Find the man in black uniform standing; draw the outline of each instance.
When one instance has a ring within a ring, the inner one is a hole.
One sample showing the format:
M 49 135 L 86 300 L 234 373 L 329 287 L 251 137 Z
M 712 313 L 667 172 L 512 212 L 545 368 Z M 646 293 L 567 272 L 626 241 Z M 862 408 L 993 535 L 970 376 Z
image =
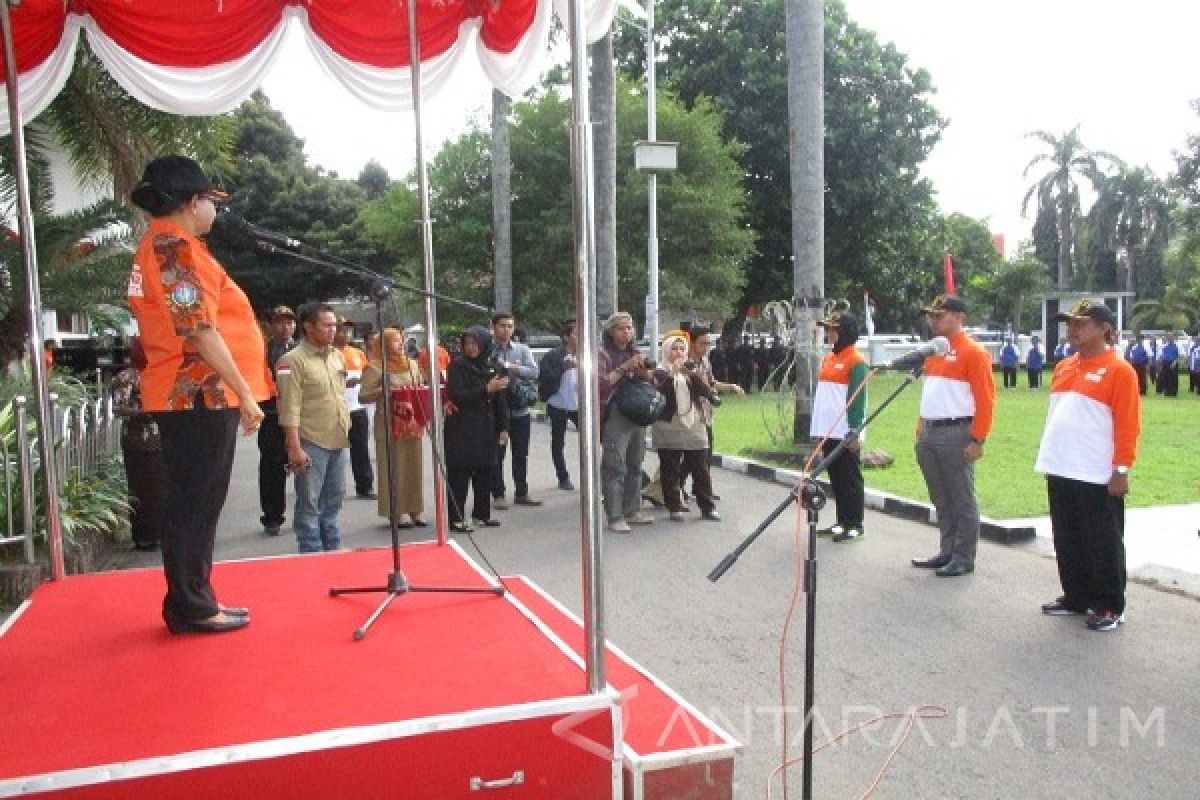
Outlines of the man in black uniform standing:
M 285 519 L 287 473 L 285 469 L 287 459 L 284 434 L 278 423 L 277 392 L 275 385 L 275 368 L 280 357 L 294 346 L 293 338 L 296 326 L 294 313 L 289 307 L 280 305 L 272 309 L 268 322 L 267 361 L 272 380 L 273 397 L 259 404 L 265 415 L 257 435 L 257 442 L 260 453 L 259 474 L 260 505 L 262 510 L 261 522 L 267 535 L 278 536 Z

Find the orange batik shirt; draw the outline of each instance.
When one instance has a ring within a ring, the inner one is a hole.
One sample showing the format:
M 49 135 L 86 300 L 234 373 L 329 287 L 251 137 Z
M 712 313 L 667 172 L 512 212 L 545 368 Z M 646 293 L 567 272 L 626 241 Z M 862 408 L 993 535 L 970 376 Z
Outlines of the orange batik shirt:
M 128 285 L 128 301 L 137 322 L 147 362 L 139 377 L 144 411 L 191 410 L 199 397 L 204 407 L 214 409 L 238 407 L 238 397 L 199 355 L 187 337 L 205 328 L 215 328 L 225 341 L 234 362 L 259 401 L 270 397 L 264 341 L 247 297 L 209 252 L 205 244 L 174 223 L 153 217 L 136 253 Z

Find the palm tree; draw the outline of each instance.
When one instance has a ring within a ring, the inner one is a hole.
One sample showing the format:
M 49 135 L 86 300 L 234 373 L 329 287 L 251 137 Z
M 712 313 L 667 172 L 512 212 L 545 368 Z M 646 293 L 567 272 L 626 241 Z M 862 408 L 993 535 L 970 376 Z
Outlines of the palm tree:
M 1053 209 L 1056 217 L 1059 246 L 1057 269 L 1057 283 L 1060 290 L 1068 287 L 1072 272 L 1071 253 L 1074 237 L 1074 222 L 1080 214 L 1079 178 L 1087 179 L 1094 187 L 1102 180 L 1102 173 L 1098 163 L 1098 159 L 1113 159 L 1106 153 L 1084 149 L 1077 126 L 1059 138 L 1046 131 L 1034 131 L 1026 135 L 1047 144 L 1051 152 L 1037 155 L 1024 167 L 1023 176 L 1028 178 L 1031 171 L 1040 164 L 1048 164 L 1048 169 L 1028 189 L 1022 203 L 1022 214 L 1026 215 L 1031 198 L 1036 194 L 1039 211 Z
M 1132 325 L 1135 330 L 1150 329 L 1175 330 L 1193 330 L 1200 320 L 1200 308 L 1194 295 L 1179 283 L 1167 287 L 1162 298 L 1142 300 L 1134 305 L 1132 311 Z
M 1151 242 L 1166 234 L 1170 205 L 1167 189 L 1148 167 L 1131 168 L 1119 163 L 1117 173 L 1104 179 L 1099 187 L 1100 195 L 1097 201 L 1097 219 L 1107 228 L 1101 233 L 1115 251 L 1124 271 L 1124 291 L 1137 292 L 1139 258 Z

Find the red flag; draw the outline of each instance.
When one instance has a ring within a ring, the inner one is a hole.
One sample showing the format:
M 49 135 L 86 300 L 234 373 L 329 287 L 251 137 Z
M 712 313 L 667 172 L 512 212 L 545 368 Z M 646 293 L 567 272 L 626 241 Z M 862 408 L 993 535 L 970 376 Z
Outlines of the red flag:
M 951 254 L 947 251 L 944 255 L 943 269 L 944 275 L 944 293 L 948 296 L 952 296 L 956 294 L 954 275 L 954 262 Z

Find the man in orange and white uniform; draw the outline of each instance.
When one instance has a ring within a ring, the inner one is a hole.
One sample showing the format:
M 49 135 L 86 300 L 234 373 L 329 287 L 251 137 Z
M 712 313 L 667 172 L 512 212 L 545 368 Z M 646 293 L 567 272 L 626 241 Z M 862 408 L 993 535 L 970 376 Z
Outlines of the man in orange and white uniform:
M 860 389 L 869 374 L 865 360 L 855 345 L 859 335 L 858 320 L 848 311 L 835 311 L 818 324 L 826 329 L 826 339 L 833 349 L 823 360 L 815 395 L 809 435 L 820 441 L 823 436 L 822 454 L 828 456 L 852 430 L 860 427 L 864 421 L 867 404 L 867 389 Z M 820 531 L 820 535 L 831 535 L 836 542 L 857 540 L 863 536 L 865 495 L 860 463 L 861 437 L 852 438 L 828 467 L 828 475 L 835 499 L 836 524 Z
M 333 347 L 342 355 L 346 370 L 346 388 L 345 395 L 350 415 L 349 444 L 351 464 L 357 498 L 375 499 L 374 484 L 374 474 L 369 451 L 370 427 L 368 408 L 358 400 L 362 375 L 368 360 L 364 352 L 350 343 L 354 330 L 354 322 L 340 317 Z
M 1047 615 L 1088 614 L 1087 628 L 1097 631 L 1114 631 L 1124 620 L 1126 572 L 1123 538 L 1124 504 L 1140 431 L 1140 398 L 1137 372 L 1110 345 L 1116 342 L 1116 317 L 1101 301 L 1083 300 L 1054 320 L 1067 322 L 1067 338 L 1076 353 L 1060 362 L 1054 371 L 1046 423 L 1035 467 L 1046 476 L 1056 556 L 1063 595 L 1041 607 Z
M 932 502 L 935 507 L 940 535 L 940 551 L 932 558 L 911 560 L 914 567 L 934 569 L 940 577 L 955 577 L 973 572 L 979 535 L 980 517 L 974 485 L 974 465 L 983 455 L 985 442 L 992 425 L 995 395 L 991 355 L 963 330 L 967 309 L 965 303 L 956 296 L 939 295 L 930 305 L 922 309 L 934 336 L 943 336 L 949 340 L 949 349 L 945 354 L 928 357 L 925 361 L 916 454 Z

